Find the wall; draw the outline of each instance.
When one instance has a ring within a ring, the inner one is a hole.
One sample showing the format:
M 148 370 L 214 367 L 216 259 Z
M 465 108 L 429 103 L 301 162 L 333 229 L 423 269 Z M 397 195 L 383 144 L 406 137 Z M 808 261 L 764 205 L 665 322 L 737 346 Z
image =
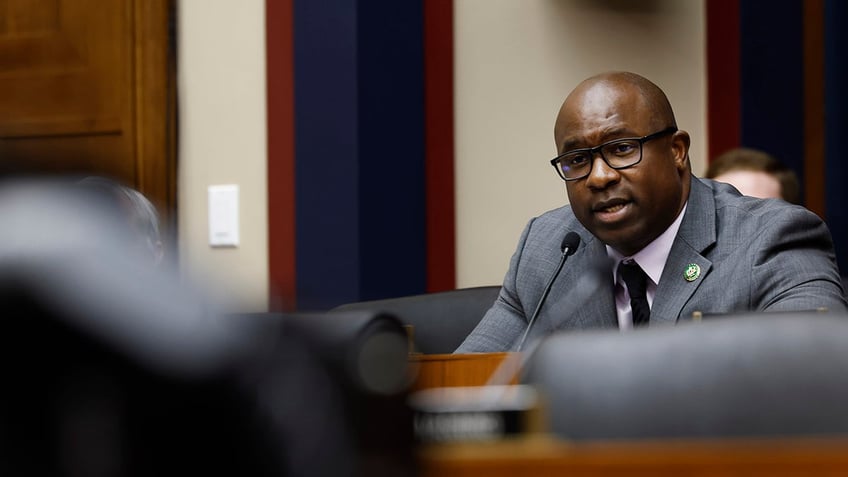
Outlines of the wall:
M 259 311 L 267 309 L 268 295 L 267 247 L 266 118 L 264 0 L 183 0 L 179 2 L 178 23 L 179 73 L 178 84 L 180 125 L 178 202 L 180 258 L 184 273 L 195 281 L 226 292 L 217 295 L 233 299 L 224 305 L 241 311 Z M 240 188 L 240 245 L 236 248 L 211 248 L 208 244 L 207 186 L 216 184 L 238 184 Z
M 693 169 L 698 174 L 706 167 L 704 1 L 648 0 L 636 3 L 625 0 L 455 0 L 455 102 L 456 142 L 457 286 L 500 284 L 519 235 L 528 218 L 566 202 L 564 185 L 547 162 L 555 153 L 552 137 L 553 121 L 564 96 L 577 82 L 594 73 L 612 69 L 632 70 L 648 77 L 665 89 L 675 109 L 680 127 L 691 132 Z M 237 297 L 233 307 L 246 310 L 264 310 L 268 302 L 264 36 L 264 0 L 181 0 L 179 16 L 180 177 L 179 181 L 180 252 L 187 274 L 218 283 Z M 207 243 L 206 186 L 221 183 L 235 183 L 241 186 L 241 245 L 235 249 L 210 249 Z
M 455 0 L 456 211 L 457 215 L 457 285 L 461 287 L 501 283 L 522 228 L 531 217 L 567 202 L 564 185 L 548 162 L 555 154 L 552 125 L 564 97 L 581 79 L 606 70 L 629 70 L 644 75 L 665 90 L 675 110 L 679 127 L 689 132 L 692 138 L 691 157 L 695 174 L 703 173 L 706 162 L 705 100 L 706 96 L 704 1 L 655 0 L 635 2 L 623 0 Z

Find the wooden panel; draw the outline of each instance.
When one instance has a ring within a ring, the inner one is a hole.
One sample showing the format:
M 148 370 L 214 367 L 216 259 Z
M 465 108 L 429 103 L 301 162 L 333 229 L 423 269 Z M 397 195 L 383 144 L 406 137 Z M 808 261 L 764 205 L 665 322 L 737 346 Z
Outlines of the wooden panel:
M 120 119 L 113 117 L 102 117 L 100 118 L 45 118 L 29 120 L 16 120 L 0 121 L 0 138 L 12 139 L 39 136 L 67 136 L 85 134 L 117 134 L 121 132 L 121 124 Z
M 422 3 L 424 8 L 425 120 L 425 151 L 427 243 L 427 293 L 456 289 L 455 182 L 454 151 L 454 69 L 453 0 L 427 0 Z
M 739 0 L 706 0 L 707 56 L 707 82 L 708 102 L 707 106 L 708 160 L 732 148 L 738 147 L 741 143 L 741 102 L 740 27 Z
M 33 32 L 52 31 L 57 29 L 59 25 L 59 0 L 0 0 L 0 10 L 3 14 L 0 18 L 1 32 Z
M 110 132 L 119 132 L 130 123 L 130 94 L 129 85 L 131 64 L 127 60 L 131 50 L 127 7 L 130 3 L 118 0 L 92 3 L 88 0 L 74 0 L 27 2 L 13 0 L 8 4 L 7 31 L 0 40 L 0 138 L 14 138 Z M 31 20 L 31 18 L 57 17 L 59 22 L 48 22 Z M 100 125 L 109 124 L 105 131 Z
M 803 2 L 804 20 L 804 205 L 824 219 L 826 213 L 825 204 L 825 130 L 825 114 L 824 5 L 824 0 L 808 0 Z
M 129 10 L 133 3 L 120 0 L 63 0 L 45 1 L 7 0 L 6 32 L 0 40 L 0 156 L 21 166 L 40 171 L 94 173 L 112 176 L 131 185 L 136 185 L 134 146 L 135 135 L 132 128 L 131 47 L 132 17 Z
M 135 161 L 136 187 L 159 206 L 163 231 L 169 240 L 175 240 L 177 191 L 177 115 L 176 58 L 173 24 L 175 17 L 175 5 L 173 0 L 145 0 L 134 2 L 134 55 L 132 59 L 134 70 L 132 94 L 134 108 L 135 146 Z M 176 253 L 176 243 L 167 244 L 168 253 Z
M 509 476 L 524 475 L 542 476 L 553 475 L 584 476 L 702 476 L 753 476 L 772 477 L 795 476 L 848 476 L 848 440 L 835 438 L 748 440 L 738 439 L 691 441 L 641 441 L 574 443 L 557 441 L 545 435 L 515 440 L 473 444 L 434 445 L 422 448 L 419 454 L 423 477 Z
M 174 0 L 0 0 L 0 159 L 5 171 L 90 174 L 108 176 L 137 188 L 151 199 L 162 211 L 165 233 L 169 231 L 176 194 L 174 57 L 169 38 Z
M 295 142 L 294 109 L 294 73 L 293 0 L 266 0 L 266 61 L 268 153 L 267 165 L 268 221 L 269 309 L 273 311 L 293 311 L 297 309 L 296 268 Z

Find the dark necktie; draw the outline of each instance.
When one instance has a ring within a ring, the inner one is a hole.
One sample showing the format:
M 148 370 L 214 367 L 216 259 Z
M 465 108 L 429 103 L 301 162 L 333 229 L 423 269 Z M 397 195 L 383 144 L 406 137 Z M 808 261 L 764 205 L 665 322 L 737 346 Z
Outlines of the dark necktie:
M 648 277 L 635 261 L 620 262 L 618 270 L 627 287 L 630 298 L 634 326 L 642 326 L 648 324 L 650 316 L 650 310 L 646 294 L 647 282 Z

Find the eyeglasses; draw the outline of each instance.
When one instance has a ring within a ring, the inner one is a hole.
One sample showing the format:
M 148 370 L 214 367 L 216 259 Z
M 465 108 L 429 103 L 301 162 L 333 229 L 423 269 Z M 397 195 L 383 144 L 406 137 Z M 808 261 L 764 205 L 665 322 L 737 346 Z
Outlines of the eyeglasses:
M 587 177 L 591 171 L 594 156 L 599 153 L 601 157 L 610 168 L 618 170 L 634 166 L 642 160 L 642 145 L 646 142 L 676 132 L 677 127 L 669 127 L 661 131 L 638 138 L 626 138 L 613 140 L 591 148 L 584 148 L 572 150 L 562 154 L 551 160 L 551 165 L 555 168 L 562 179 L 566 181 L 573 181 Z

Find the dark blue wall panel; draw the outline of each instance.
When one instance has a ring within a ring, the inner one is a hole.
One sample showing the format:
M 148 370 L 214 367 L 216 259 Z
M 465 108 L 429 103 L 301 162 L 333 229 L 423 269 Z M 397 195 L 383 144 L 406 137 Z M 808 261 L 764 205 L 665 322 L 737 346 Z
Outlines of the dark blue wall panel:
M 355 301 L 359 294 L 359 233 L 358 148 L 357 47 L 356 0 L 294 1 L 295 101 L 295 125 L 297 300 L 299 309 L 323 308 L 330 301 Z
M 426 233 L 424 139 L 423 8 L 420 1 L 370 0 L 360 2 L 358 14 L 359 72 L 359 93 L 360 221 L 361 297 L 367 299 L 423 293 L 426 287 Z
M 294 1 L 296 205 L 297 304 L 300 310 L 329 308 L 342 303 L 425 292 L 426 285 L 423 66 L 423 25 L 421 1 L 357 0 L 298 0 Z
M 804 115 L 803 10 L 802 0 L 775 0 L 766 3 L 754 0 L 741 0 L 740 7 L 741 142 L 743 146 L 761 149 L 777 157 L 796 172 L 802 185 L 804 181 Z
M 848 189 L 845 184 L 848 177 L 847 157 L 843 150 L 845 131 L 848 131 L 848 95 L 845 90 L 848 86 L 848 34 L 842 20 L 848 19 L 848 4 L 842 0 L 825 0 L 825 110 L 826 122 L 825 157 L 826 218 L 835 242 L 840 270 L 843 275 L 848 275 L 848 213 L 845 208 L 848 204 Z

